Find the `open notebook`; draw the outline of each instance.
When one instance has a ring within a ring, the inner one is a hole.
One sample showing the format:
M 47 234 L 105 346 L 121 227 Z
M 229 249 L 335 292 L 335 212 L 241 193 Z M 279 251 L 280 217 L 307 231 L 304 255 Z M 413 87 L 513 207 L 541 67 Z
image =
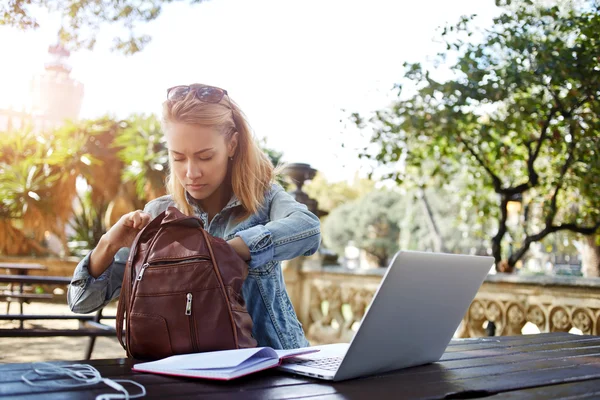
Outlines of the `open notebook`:
M 280 365 L 283 359 L 300 355 L 312 353 L 320 351 L 311 347 L 288 350 L 275 350 L 269 347 L 259 347 L 246 349 L 229 350 L 171 356 L 157 361 L 135 364 L 131 370 L 140 372 L 189 377 L 222 380 L 230 380 Z

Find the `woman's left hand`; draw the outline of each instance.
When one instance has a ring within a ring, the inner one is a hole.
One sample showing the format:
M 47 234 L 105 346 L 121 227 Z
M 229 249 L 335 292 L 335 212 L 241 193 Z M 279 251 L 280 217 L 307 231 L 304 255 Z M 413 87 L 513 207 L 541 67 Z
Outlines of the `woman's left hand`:
M 226 242 L 236 251 L 236 253 L 245 261 L 249 261 L 251 257 L 249 248 L 248 247 L 244 241 L 239 237 L 234 237 L 234 238 Z

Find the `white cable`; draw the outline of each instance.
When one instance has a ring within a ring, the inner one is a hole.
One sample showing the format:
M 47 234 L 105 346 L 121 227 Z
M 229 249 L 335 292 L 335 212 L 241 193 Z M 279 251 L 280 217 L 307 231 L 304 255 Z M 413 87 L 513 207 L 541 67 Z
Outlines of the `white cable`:
M 131 380 L 112 380 L 107 378 L 103 378 L 102 381 L 109 386 L 115 389 L 124 393 L 124 395 L 118 394 L 102 394 L 96 397 L 96 400 L 103 400 L 122 399 L 127 400 L 142 397 L 146 395 L 146 391 L 144 386 L 138 383 Z M 116 382 L 127 382 L 133 384 L 137 386 L 141 389 L 141 393 L 134 395 L 130 396 L 128 391 L 121 385 Z
M 96 397 L 96 400 L 114 400 L 121 399 L 128 400 L 142 397 L 146 395 L 146 391 L 144 386 L 131 380 L 114 380 L 102 377 L 99 371 L 90 365 L 84 364 L 75 364 L 64 366 L 58 366 L 48 363 L 38 363 L 44 367 L 34 369 L 21 376 L 22 380 L 26 383 L 32 386 L 45 387 L 57 386 L 62 387 L 78 387 L 94 385 L 99 383 L 103 383 L 122 393 L 113 393 L 101 394 Z M 49 376 L 54 375 L 54 380 L 65 376 L 77 381 L 73 382 L 48 381 L 45 383 L 35 383 L 26 376 L 33 373 L 42 376 Z M 141 393 L 132 396 L 119 382 L 123 383 L 127 382 L 137 386 L 141 389 Z

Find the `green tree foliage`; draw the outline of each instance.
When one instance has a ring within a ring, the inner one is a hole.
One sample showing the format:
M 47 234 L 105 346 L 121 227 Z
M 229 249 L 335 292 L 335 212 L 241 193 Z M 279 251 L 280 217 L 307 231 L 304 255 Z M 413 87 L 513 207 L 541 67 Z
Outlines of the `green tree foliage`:
M 117 148 L 119 157 L 124 163 L 122 171 L 122 183 L 132 183 L 135 187 L 136 193 L 139 200 L 138 208 L 142 207 L 146 202 L 164 194 L 164 189 L 168 168 L 168 154 L 160 121 L 154 116 L 133 115 L 121 123 L 122 130 L 112 145 Z
M 145 203 L 166 193 L 164 185 L 168 167 L 168 157 L 160 122 L 155 116 L 134 115 L 126 119 L 117 121 L 108 117 L 71 123 L 51 132 L 37 133 L 29 129 L 0 133 L 0 254 L 14 255 L 41 254 L 48 252 L 42 245 L 46 232 L 55 233 L 67 248 L 66 226 L 69 225 L 74 233 L 71 239 L 80 243 L 71 249 L 79 254 L 94 247 L 105 230 L 105 215 L 116 197 L 125 197 L 136 208 L 142 208 Z M 263 149 L 271 156 L 274 163 L 281 157 L 281 153 L 262 145 Z M 77 193 L 77 180 L 88 183 L 87 193 Z
M 72 233 L 69 238 L 68 247 L 72 256 L 84 257 L 100 240 L 105 231 L 104 227 L 103 214 L 107 208 L 99 208 L 93 205 L 91 199 L 91 191 L 87 191 L 81 195 L 77 195 L 78 204 L 73 211 L 73 216 L 69 221 L 69 225 L 72 230 Z
M 317 200 L 319 209 L 324 211 L 329 212 L 345 203 L 356 199 L 374 190 L 375 188 L 375 182 L 369 179 L 365 179 L 359 178 L 357 174 L 351 183 L 343 181 L 337 182 L 329 182 L 322 173 L 317 172 L 316 176 L 309 182 L 303 186 L 303 190 L 313 199 Z
M 137 25 L 153 21 L 160 15 L 165 4 L 182 1 L 192 4 L 201 3 L 203 0 L 107 0 L 9 0 L 0 3 L 0 24 L 18 28 L 22 30 L 30 30 L 39 28 L 39 23 L 36 17 L 36 10 L 44 9 L 61 15 L 62 25 L 58 33 L 61 43 L 71 50 L 84 49 L 93 49 L 96 43 L 96 38 L 99 31 L 103 26 L 110 24 L 117 26 L 122 29 L 125 33 L 113 39 L 113 49 L 128 54 L 133 54 L 142 50 L 152 40 L 149 35 L 141 34 L 136 31 Z
M 454 78 L 443 81 L 435 79 L 434 74 L 418 63 L 406 65 L 404 86 L 410 86 L 407 95 L 402 96 L 403 85 L 398 85 L 400 99 L 389 109 L 379 110 L 368 122 L 355 113 L 354 120 L 361 128 L 369 124 L 373 131 L 371 140 L 379 149 L 362 155 L 385 165 L 402 165 L 389 175 L 399 183 L 434 177 L 442 182 L 452 182 L 463 176 L 467 177 L 461 197 L 471 214 L 497 220 L 496 232 L 491 239 L 493 254 L 499 267 L 503 258 L 502 244 L 508 232 L 516 243 L 515 249 L 505 262 L 509 268 L 524 256 L 531 244 L 555 232 L 566 230 L 589 235 L 597 231 L 600 226 L 600 164 L 598 157 L 600 145 L 600 9 L 597 2 L 587 2 L 576 9 L 562 10 L 558 7 L 544 8 L 535 7 L 528 0 L 513 5 L 496 18 L 491 29 L 480 32 L 473 28 L 472 17 L 465 17 L 456 25 L 447 27 L 441 34 L 448 51 L 440 55 L 435 63 L 442 64 L 448 58 Z M 507 203 L 518 197 L 522 198 L 525 206 L 524 224 L 509 232 Z M 482 40 L 466 40 L 476 32 Z
M 375 190 L 360 198 L 346 203 L 334 209 L 323 223 L 324 243 L 338 254 L 344 254 L 344 249 L 350 241 L 376 259 L 379 266 L 387 266 L 388 259 L 398 250 L 400 232 L 398 223 L 403 213 L 400 207 L 400 195 L 396 192 L 385 190 Z
M 36 134 L 30 129 L 0 134 L 0 196 L 1 200 L 0 217 L 2 226 L 0 230 L 0 252 L 9 255 L 34 252 L 44 253 L 44 249 L 35 244 L 43 240 L 47 231 L 55 234 L 66 244 L 65 225 L 72 211 L 72 203 L 76 195 L 76 179 L 80 176 L 88 178 L 106 174 L 96 169 L 102 141 L 111 136 L 115 125 L 103 119 L 81 125 L 69 124 L 62 128 L 46 134 Z M 102 199 L 104 193 L 96 191 L 91 194 L 93 198 Z

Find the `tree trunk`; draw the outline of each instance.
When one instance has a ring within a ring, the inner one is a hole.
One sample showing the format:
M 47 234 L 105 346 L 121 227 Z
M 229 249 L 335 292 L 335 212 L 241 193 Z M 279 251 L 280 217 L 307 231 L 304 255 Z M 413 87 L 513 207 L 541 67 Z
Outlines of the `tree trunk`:
M 407 202 L 405 212 L 403 218 L 399 222 L 400 229 L 399 240 L 399 249 L 404 250 L 411 248 L 412 238 L 413 234 L 411 229 L 413 224 L 414 216 L 413 208 L 414 206 L 412 201 Z
M 438 226 L 436 222 L 435 217 L 426 196 L 425 190 L 421 188 L 419 191 L 419 197 L 423 206 L 426 215 L 426 219 L 433 245 L 434 252 L 441 252 L 445 251 L 443 239 Z
M 600 277 L 600 247 L 596 243 L 596 235 L 589 235 L 584 237 L 584 240 L 582 240 L 583 246 L 581 250 L 582 254 L 582 272 L 584 277 Z
M 507 264 L 506 260 L 502 260 L 502 241 L 505 235 L 507 230 L 506 223 L 508 215 L 507 206 L 508 201 L 506 196 L 502 196 L 501 199 L 500 208 L 501 214 L 499 220 L 498 233 L 491 239 L 492 245 L 492 254 L 495 260 L 496 267 L 496 271 L 501 272 L 511 272 Z

